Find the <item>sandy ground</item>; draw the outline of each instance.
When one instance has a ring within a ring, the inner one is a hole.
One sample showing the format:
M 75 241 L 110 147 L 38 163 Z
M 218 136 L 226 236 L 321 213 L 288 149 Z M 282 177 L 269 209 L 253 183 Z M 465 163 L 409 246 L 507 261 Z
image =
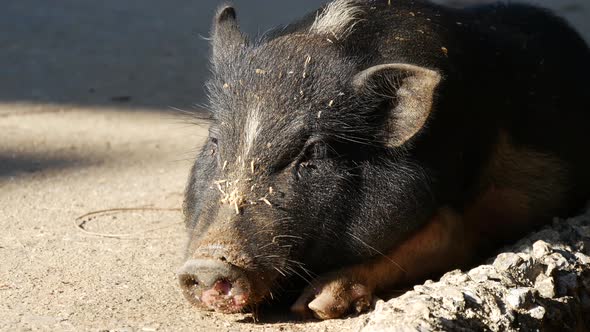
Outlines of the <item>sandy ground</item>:
M 118 211 L 76 219 L 90 212 L 115 208 L 151 208 L 178 209 L 193 152 L 206 133 L 206 128 L 186 123 L 186 119 L 173 117 L 168 113 L 79 108 L 66 109 L 48 106 L 6 105 L 2 107 L 23 111 L 0 116 L 2 139 L 0 146 L 0 278 L 0 330 L 169 330 L 306 330 L 321 330 L 336 323 L 313 323 L 309 326 L 286 322 L 265 325 L 252 323 L 248 315 L 225 316 L 198 312 L 188 305 L 177 287 L 175 272 L 181 263 L 185 235 L 179 211 Z M 44 112 L 25 114 L 30 109 Z
M 197 312 L 185 302 L 176 284 L 175 271 L 181 264 L 185 235 L 179 211 L 181 196 L 192 158 L 206 134 L 206 126 L 189 124 L 187 119 L 170 112 L 168 106 L 189 107 L 192 102 L 191 91 L 197 91 L 206 72 L 204 65 L 186 57 L 147 47 L 150 38 L 139 38 L 126 46 L 141 53 L 125 52 L 124 39 L 100 58 L 94 46 L 79 33 L 85 29 L 68 30 L 66 26 L 77 19 L 84 21 L 84 15 L 73 16 L 53 32 L 42 25 L 43 20 L 55 19 L 50 9 L 43 11 L 43 1 L 7 1 L 6 10 L 0 12 L 0 75 L 0 175 L 0 331 L 56 330 L 174 331 L 185 330 L 255 330 L 345 331 L 353 328 L 363 317 L 327 322 L 296 322 L 285 316 L 271 317 L 255 325 L 248 315 L 221 315 Z M 590 33 L 589 6 L 581 1 L 544 1 L 563 13 L 588 37 Z M 190 25 L 187 7 L 179 6 L 176 11 L 185 15 L 174 24 L 158 23 L 152 38 L 162 38 Z M 193 49 L 188 38 L 171 39 L 167 49 L 189 55 L 194 49 L 202 58 L 203 48 Z M 116 22 L 132 10 L 126 7 L 156 5 L 157 1 L 129 2 L 118 7 L 110 36 L 116 36 Z M 211 4 L 206 4 L 207 10 L 195 7 L 199 17 L 198 26 L 208 26 Z M 27 17 L 39 26 L 20 23 L 17 12 L 32 9 Z M 101 213 L 77 219 L 87 213 L 114 208 L 144 208 Z M 64 8 L 76 13 L 78 2 L 64 0 Z M 75 48 L 80 53 L 68 52 L 67 42 L 89 45 Z M 107 31 L 100 36 L 110 41 Z M 110 24 L 102 22 L 100 27 L 109 28 Z M 138 62 L 131 72 L 128 65 Z M 197 33 L 207 34 L 205 27 Z M 177 1 L 188 6 L 189 1 Z

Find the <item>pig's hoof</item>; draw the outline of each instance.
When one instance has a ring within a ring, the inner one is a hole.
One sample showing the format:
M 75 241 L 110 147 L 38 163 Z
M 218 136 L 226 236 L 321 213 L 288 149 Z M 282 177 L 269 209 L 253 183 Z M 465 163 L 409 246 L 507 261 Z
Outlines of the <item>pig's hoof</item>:
M 351 281 L 344 277 L 333 277 L 314 282 L 313 285 L 306 288 L 303 293 L 291 308 L 292 311 L 304 317 L 308 317 L 312 315 L 317 318 L 322 320 L 339 318 L 351 313 L 361 313 L 370 309 L 372 302 L 372 292 L 364 285 L 358 282 Z

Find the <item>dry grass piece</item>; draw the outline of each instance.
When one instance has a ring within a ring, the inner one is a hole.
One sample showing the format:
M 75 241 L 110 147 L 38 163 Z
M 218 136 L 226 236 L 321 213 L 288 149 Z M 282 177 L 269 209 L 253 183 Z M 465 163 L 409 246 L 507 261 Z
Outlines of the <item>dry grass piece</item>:
M 259 200 L 272 207 L 272 205 L 269 200 L 265 197 L 260 198 Z

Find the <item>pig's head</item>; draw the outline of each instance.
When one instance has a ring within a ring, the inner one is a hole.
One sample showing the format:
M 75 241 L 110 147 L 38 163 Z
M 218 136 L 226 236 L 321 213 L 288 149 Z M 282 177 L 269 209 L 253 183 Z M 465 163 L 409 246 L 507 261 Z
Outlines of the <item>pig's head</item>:
M 179 280 L 187 299 L 199 307 L 228 313 L 241 311 L 271 297 L 279 285 L 290 277 L 311 279 L 314 274 L 363 260 L 391 249 L 424 222 L 433 209 L 433 200 L 427 170 L 418 165 L 407 152 L 412 140 L 424 125 L 432 109 L 434 91 L 441 77 L 431 70 L 408 64 L 363 65 L 365 59 L 345 56 L 346 34 L 338 34 L 316 21 L 310 32 L 290 33 L 251 44 L 239 30 L 233 8 L 225 7 L 218 12 L 214 23 L 212 41 L 212 77 L 208 84 L 213 122 L 209 130 L 209 137 L 194 164 L 186 191 L 184 211 L 190 238 L 184 265 L 179 272 Z

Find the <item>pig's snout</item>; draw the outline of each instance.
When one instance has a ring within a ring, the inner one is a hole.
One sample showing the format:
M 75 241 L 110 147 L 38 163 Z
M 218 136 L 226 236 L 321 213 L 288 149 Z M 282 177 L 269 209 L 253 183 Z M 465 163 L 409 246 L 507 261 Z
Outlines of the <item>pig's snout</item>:
M 241 312 L 248 303 L 249 298 L 251 291 L 251 286 L 246 275 L 243 270 L 220 259 L 196 259 L 187 261 L 184 265 L 178 272 L 178 279 L 184 295 L 188 301 L 197 306 L 207 309 L 225 313 L 232 313 Z

